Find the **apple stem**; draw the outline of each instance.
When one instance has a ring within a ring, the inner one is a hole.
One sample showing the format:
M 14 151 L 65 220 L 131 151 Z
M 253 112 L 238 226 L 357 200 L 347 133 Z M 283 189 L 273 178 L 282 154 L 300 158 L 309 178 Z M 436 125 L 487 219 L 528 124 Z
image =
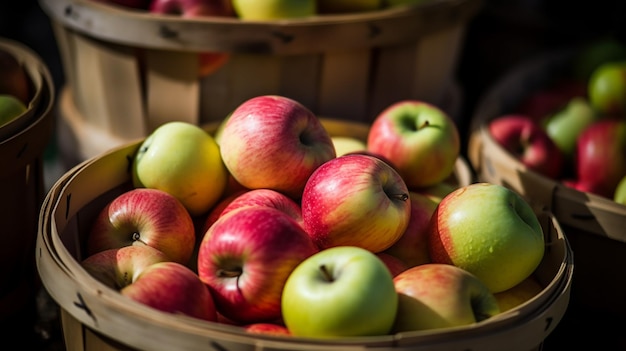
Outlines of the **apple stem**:
M 429 126 L 430 123 L 429 120 L 424 121 L 423 124 L 417 129 L 421 129 L 425 127 Z
M 327 265 L 322 265 L 321 264 L 320 269 L 324 277 L 327 281 L 332 282 L 334 281 L 334 279 L 332 275 L 326 266 Z
M 392 197 L 402 201 L 407 201 L 409 199 L 409 195 L 405 193 L 400 193 L 402 194 L 393 194 L 391 195 Z
M 141 240 L 141 235 L 137 232 L 133 232 L 132 235 L 132 239 L 133 241 L 137 241 L 147 245 L 146 243 Z
M 237 277 L 241 275 L 242 271 L 241 269 L 229 270 L 220 269 L 217 273 L 218 277 L 227 278 Z

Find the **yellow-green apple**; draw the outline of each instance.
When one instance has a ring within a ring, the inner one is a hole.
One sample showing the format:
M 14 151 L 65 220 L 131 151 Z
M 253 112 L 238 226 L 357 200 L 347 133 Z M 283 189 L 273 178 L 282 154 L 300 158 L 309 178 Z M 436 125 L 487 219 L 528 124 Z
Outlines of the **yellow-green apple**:
M 363 151 L 367 150 L 367 146 L 365 141 L 352 137 L 346 136 L 332 135 L 331 139 L 335 148 L 336 156 L 341 156 L 350 153 L 359 151 Z
M 590 103 L 596 110 L 603 115 L 618 115 L 623 116 L 626 112 L 626 79 L 626 59 L 619 61 L 612 61 L 603 63 L 594 70 L 591 75 L 588 82 L 588 95 Z
M 258 322 L 260 323 L 255 323 L 244 325 L 243 327 L 246 332 L 256 334 L 272 335 L 291 336 L 290 332 L 286 326 L 277 323 L 265 322 Z
M 564 171 L 565 158 L 562 152 L 555 143 L 537 121 L 526 115 L 514 114 L 506 114 L 495 118 L 489 122 L 488 126 L 491 137 L 515 158 L 528 168 L 536 172 L 552 179 L 558 179 Z
M 133 162 L 132 169 L 133 183 L 135 187 L 155 188 L 168 192 L 180 200 L 192 216 L 196 216 L 206 213 L 221 197 L 225 190 L 228 178 L 228 172 L 222 161 L 219 147 L 211 135 L 197 125 L 181 121 L 173 121 L 162 124 L 147 136 L 137 149 Z
M 580 190 L 613 199 L 615 190 L 619 182 L 626 174 L 626 119 L 620 118 L 604 118 L 595 122 L 586 128 L 578 138 L 576 160 L 576 180 L 565 184 Z
M 0 126 L 5 124 L 9 122 L 18 117 L 27 111 L 27 107 L 23 102 L 13 95 L 7 94 L 0 94 Z
M 360 154 L 350 154 L 335 158 L 319 166 L 310 177 L 304 189 L 301 204 L 303 227 L 320 248 L 327 248 L 337 246 L 358 246 L 374 252 L 380 252 L 390 247 L 400 238 L 406 229 L 410 220 L 411 208 L 408 189 L 399 174 L 390 166 L 376 157 Z
M 405 181 L 409 189 L 430 186 L 446 179 L 451 175 L 460 152 L 460 137 L 455 123 L 446 113 L 436 106 L 422 101 L 412 100 L 404 100 L 390 105 L 375 118 L 368 133 L 367 146 L 368 150 L 384 157 L 393 164 Z
M 275 208 L 286 213 L 300 224 L 302 224 L 302 218 L 300 205 L 295 200 L 280 192 L 269 189 L 260 188 L 241 192 L 237 195 L 224 199 L 227 203 L 220 202 L 210 213 L 205 224 L 206 229 L 220 217 L 225 214 L 232 211 L 243 207 L 256 206 L 265 206 Z
M 283 321 L 293 336 L 323 338 L 385 335 L 390 332 L 397 312 L 398 295 L 395 291 L 392 275 L 386 266 L 374 253 L 356 246 L 340 246 L 323 250 L 305 260 L 293 270 L 284 287 L 282 298 Z
M 178 199 L 166 192 L 156 189 L 138 188 L 126 191 L 112 199 L 97 215 L 90 229 L 86 244 L 87 254 L 92 255 L 100 251 L 127 246 L 150 246 L 163 252 L 174 261 L 184 264 L 188 263 L 194 249 L 195 241 L 195 230 L 193 220 L 185 208 Z
M 323 14 L 349 13 L 356 12 L 361 12 L 372 11 L 377 10 L 382 8 L 384 1 L 382 0 L 317 0 L 317 9 L 318 13 Z
M 20 61 L 11 53 L 3 49 L 0 49 L 0 94 L 6 94 L 14 96 L 24 104 L 27 105 L 31 98 L 31 81 L 25 69 Z
M 539 294 L 544 289 L 539 282 L 534 276 L 531 276 L 515 286 L 507 290 L 494 294 L 501 312 L 505 312 L 515 308 L 530 300 Z
M 443 199 L 436 208 L 429 225 L 429 252 L 432 262 L 451 264 L 466 270 L 478 277 L 495 293 L 506 290 L 518 284 L 533 273 L 543 258 L 545 248 L 543 232 L 539 221 L 531 206 L 519 194 L 504 186 L 496 184 L 479 182 L 460 187 Z
M 241 20 L 272 20 L 285 19 L 300 18 L 312 16 L 317 13 L 316 0 L 231 0 L 236 14 Z
M 410 191 L 409 194 L 411 205 L 410 219 L 407 228 L 399 239 L 390 247 L 383 252 L 398 258 L 410 267 L 430 262 L 428 251 L 428 228 L 430 220 L 438 203 L 430 198 L 417 192 Z
M 230 0 L 151 0 L 149 7 L 150 13 L 176 15 L 184 18 L 207 17 L 234 17 L 235 13 Z M 212 73 L 222 66 L 228 61 L 230 54 L 226 52 L 201 52 L 198 54 L 199 72 L 199 76 L 204 77 Z
M 546 119 L 543 123 L 547 134 L 561 151 L 566 159 L 568 163 L 573 161 L 578 137 L 583 130 L 600 117 L 590 105 L 588 100 L 584 97 L 575 97 L 569 101 L 565 107 Z
M 496 298 L 482 280 L 464 269 L 453 265 L 436 263 L 430 263 L 410 268 L 397 276 L 393 280 L 398 297 L 398 311 L 393 328 L 393 332 L 399 332 L 443 328 L 468 325 L 485 320 L 500 313 L 500 311 Z
M 250 189 L 267 188 L 282 192 L 295 199 L 300 199 L 306 182 L 309 177 L 318 166 L 336 156 L 335 150 L 330 135 L 315 114 L 301 103 L 287 97 L 274 95 L 262 95 L 244 101 L 230 114 L 221 131 L 220 148 L 222 158 L 231 175 L 243 186 Z
M 211 289 L 219 312 L 227 318 L 239 323 L 249 323 L 273 321 L 281 317 L 280 300 L 284 284 L 292 270 L 305 259 L 319 251 L 313 242 L 297 221 L 281 210 L 266 206 L 251 206 L 237 209 L 221 216 L 209 229 L 201 241 L 198 254 L 198 275 Z
M 389 254 L 385 252 L 379 252 L 375 254 L 386 265 L 393 277 L 397 275 L 410 267 L 404 262 L 398 258 Z
M 199 278 L 197 274 L 184 265 L 169 260 L 167 256 L 157 250 L 147 246 L 131 247 L 101 251 L 90 256 L 81 262 L 82 267 L 96 278 L 111 288 L 117 290 L 122 295 L 148 306 L 168 313 L 181 314 L 209 321 L 217 321 L 217 316 L 214 301 L 207 287 Z
M 614 201 L 621 204 L 626 205 L 626 175 L 624 175 L 616 187 L 613 198 Z

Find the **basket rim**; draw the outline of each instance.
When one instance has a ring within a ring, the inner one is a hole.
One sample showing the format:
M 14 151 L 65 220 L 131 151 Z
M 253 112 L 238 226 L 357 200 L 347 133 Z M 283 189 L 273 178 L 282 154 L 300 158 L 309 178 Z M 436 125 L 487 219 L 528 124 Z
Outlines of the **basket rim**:
M 90 0 L 39 0 L 42 9 L 53 19 L 68 28 L 97 39 L 119 44 L 158 49 L 249 53 L 299 54 L 393 45 L 415 42 L 422 36 L 468 20 L 477 13 L 482 5 L 483 0 L 433 0 L 419 5 L 403 6 L 355 14 L 340 14 L 318 15 L 301 19 L 290 19 L 271 21 L 261 21 L 241 20 L 235 17 L 222 17 L 186 18 L 168 15 L 156 15 L 145 11 L 116 7 Z M 348 33 L 343 36 L 336 33 Z

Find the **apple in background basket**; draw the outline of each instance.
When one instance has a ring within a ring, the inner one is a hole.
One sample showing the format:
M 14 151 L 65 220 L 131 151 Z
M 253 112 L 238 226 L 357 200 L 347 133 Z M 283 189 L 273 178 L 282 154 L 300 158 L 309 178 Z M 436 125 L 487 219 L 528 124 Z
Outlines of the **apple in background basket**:
M 284 212 L 274 208 L 262 206 L 251 206 L 237 209 L 222 216 L 207 231 L 200 244 L 198 255 L 198 271 L 200 278 L 211 288 L 219 313 L 236 323 L 251 323 L 272 321 L 281 318 L 280 299 L 285 282 L 295 267 L 308 257 L 319 251 L 308 235 L 296 221 Z
M 368 134 L 367 145 L 368 150 L 384 157 L 393 164 L 405 181 L 409 189 L 413 189 L 433 185 L 446 179 L 451 175 L 460 152 L 460 137 L 455 122 L 443 111 L 437 107 L 426 102 L 411 100 L 405 100 L 390 105 L 377 116 L 373 122 Z
M 138 187 L 153 188 L 165 191 L 178 198 L 193 217 L 207 213 L 213 205 L 219 201 L 226 188 L 228 177 L 228 173 L 222 161 L 219 147 L 211 135 L 197 125 L 180 121 L 166 122 L 154 130 L 139 146 L 134 157 L 132 166 L 133 186 Z
M 577 144 L 576 167 L 576 180 L 572 186 L 577 189 L 613 199 L 615 191 L 619 182 L 626 174 L 626 121 L 622 118 L 604 118 L 588 126 L 579 136 Z
M 209 16 L 226 17 L 234 17 L 235 13 L 230 0 L 151 0 L 149 8 L 150 12 L 154 13 L 163 14 L 178 15 L 184 18 L 205 17 Z M 230 59 L 230 54 L 226 52 L 202 52 L 198 54 L 199 68 L 199 76 L 204 77 L 209 75 L 225 64 Z
M 561 151 L 565 157 L 569 168 L 569 162 L 573 161 L 576 149 L 576 145 L 578 137 L 584 129 L 600 117 L 593 109 L 586 98 L 582 97 L 575 97 L 567 103 L 565 107 L 543 121 L 544 127 L 548 135 L 551 139 Z
M 335 148 L 336 156 L 341 156 L 349 153 L 361 151 L 365 151 L 367 148 L 365 141 L 353 137 L 343 136 L 331 136 L 331 139 Z
M 243 326 L 244 330 L 249 333 L 257 334 L 272 335 L 291 336 L 290 331 L 286 327 L 286 326 L 275 323 L 264 322 L 266 323 L 254 323 Z
M 497 117 L 489 122 L 488 126 L 491 137 L 503 148 L 509 152 L 516 159 L 528 168 L 534 171 L 552 179 L 558 179 L 563 172 L 565 161 L 564 155 L 558 147 L 551 139 L 545 130 L 535 120 L 525 115 L 511 114 Z
M 320 14 L 354 13 L 372 11 L 378 10 L 383 8 L 383 0 L 317 0 L 317 9 Z
M 317 13 L 317 9 L 316 0 L 300 0 L 296 1 L 292 0 L 232 0 L 232 4 L 236 14 L 241 20 L 271 20 L 286 19 L 301 18 L 313 16 Z
M 195 273 L 184 265 L 169 260 L 167 256 L 158 250 L 145 246 L 140 247 L 130 246 L 117 249 L 101 251 L 90 256 L 81 262 L 84 269 L 107 286 L 118 291 L 123 295 L 143 304 L 165 312 L 185 315 L 209 321 L 217 321 L 217 316 L 214 301 L 208 289 Z
M 618 203 L 624 205 L 626 205 L 626 175 L 624 175 L 618 184 L 616 188 L 614 193 L 613 200 Z
M 27 108 L 25 104 L 15 96 L 7 94 L 0 94 L 0 126 L 10 122 L 26 112 Z
M 303 227 L 320 248 L 327 248 L 337 246 L 358 246 L 374 252 L 380 252 L 390 247 L 401 237 L 408 225 L 410 218 L 411 204 L 407 187 L 398 173 L 389 165 L 376 157 L 358 154 L 351 154 L 335 158 L 319 166 L 311 176 L 306 184 L 301 201 Z
M 569 101 L 575 97 L 586 97 L 587 93 L 586 81 L 566 79 L 561 79 L 552 84 L 552 85 L 531 91 L 514 110 L 512 114 L 524 115 L 529 117 L 536 122 L 542 121 L 547 117 L 553 114 L 564 107 Z
M 611 62 L 606 62 L 597 67 L 592 73 L 588 83 L 588 94 L 590 103 L 597 111 L 603 115 L 616 116 L 623 116 L 626 112 L 626 60 Z
M 137 188 L 122 193 L 109 202 L 98 214 L 91 227 L 86 245 L 88 256 L 109 249 L 133 245 L 138 246 L 150 246 L 163 252 L 172 260 L 186 265 L 193 253 L 195 242 L 195 230 L 192 218 L 179 200 L 166 192 L 156 189 Z
M 543 231 L 537 216 L 530 205 L 518 194 L 512 190 L 501 185 L 488 183 L 475 183 L 459 188 L 442 200 L 434 212 L 429 225 L 429 251 L 432 262 L 451 264 L 466 270 L 478 277 L 495 293 L 506 290 L 518 284 L 533 273 L 543 258 L 545 249 Z
M 417 192 L 409 192 L 411 204 L 411 211 L 409 223 L 402 236 L 390 247 L 383 252 L 396 257 L 406 263 L 407 267 L 412 267 L 430 262 L 428 251 L 428 228 L 430 220 L 438 203 L 430 198 Z
M 295 268 L 285 284 L 282 299 L 283 320 L 293 336 L 320 338 L 385 335 L 389 333 L 394 322 L 397 310 L 398 295 L 396 294 L 391 273 L 382 261 L 373 252 L 354 246 L 341 246 L 323 250 L 305 260 Z
M 18 59 L 11 53 L 0 48 L 0 94 L 5 94 L 14 96 L 25 105 L 28 105 L 31 99 L 31 83 L 26 71 Z
M 295 199 L 300 199 L 307 180 L 316 168 L 325 162 L 337 156 L 330 136 L 316 115 L 303 105 L 296 101 L 283 96 L 271 95 L 263 95 L 246 100 L 232 112 L 221 129 L 219 140 L 222 159 L 232 176 L 243 186 L 250 189 L 267 188 L 279 191 Z
M 397 332 L 432 329 L 468 325 L 485 320 L 500 313 L 499 305 L 494 295 L 480 279 L 467 271 L 454 265 L 430 263 L 408 269 L 394 278 L 394 283 L 398 296 L 398 310 L 393 332 Z

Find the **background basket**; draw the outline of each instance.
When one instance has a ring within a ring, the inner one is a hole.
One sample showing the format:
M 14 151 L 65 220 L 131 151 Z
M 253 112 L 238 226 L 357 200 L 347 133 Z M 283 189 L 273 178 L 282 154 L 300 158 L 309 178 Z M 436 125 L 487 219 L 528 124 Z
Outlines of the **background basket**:
M 549 214 L 540 215 L 546 238 L 546 254 L 535 275 L 545 288 L 541 293 L 524 304 L 493 319 L 473 325 L 436 331 L 411 332 L 387 336 L 339 340 L 314 340 L 247 334 L 240 328 L 166 314 L 131 301 L 96 280 L 80 267 L 79 261 L 83 259 L 83 246 L 86 230 L 96 214 L 105 203 L 128 188 L 130 180 L 128 165 L 141 141 L 139 140 L 110 150 L 81 163 L 62 176 L 49 192 L 42 209 L 37 247 L 39 273 L 46 288 L 61 308 L 63 333 L 68 350 L 118 350 L 139 349 L 162 350 L 207 350 L 208 345 L 220 350 L 375 350 L 448 350 L 452 349 L 491 350 L 531 350 L 539 348 L 544 340 L 556 327 L 564 314 L 568 304 L 573 268 L 570 248 L 556 220 Z M 339 120 L 321 119 L 331 135 L 353 136 L 365 140 L 369 125 Z M 468 164 L 459 157 L 451 182 L 457 185 L 470 184 L 474 178 Z
M 0 283 L 0 330 L 4 340 L 14 340 L 21 343 L 31 340 L 37 312 L 35 298 L 40 286 L 35 264 L 35 247 L 39 210 L 45 196 L 43 166 L 44 152 L 53 135 L 54 119 L 52 108 L 54 101 L 54 87 L 49 71 L 41 59 L 29 48 L 20 43 L 8 39 L 0 38 L 0 49 L 9 52 L 18 60 L 25 70 L 31 82 L 31 99 L 27 105 L 28 111 L 0 128 L 0 219 L 0 234 L 2 242 L 0 246 L 0 265 L 2 272 Z
M 182 120 L 198 124 L 222 119 L 243 101 L 258 95 L 277 94 L 291 97 L 305 105 L 318 115 L 337 116 L 351 120 L 369 121 L 386 106 L 401 99 L 414 98 L 445 106 L 454 86 L 453 76 L 468 21 L 478 12 L 482 0 L 434 0 L 418 6 L 397 8 L 358 14 L 317 16 L 306 19 L 262 22 L 225 18 L 182 19 L 176 16 L 156 16 L 149 13 L 108 6 L 89 0 L 40 0 L 42 7 L 50 17 L 60 51 L 71 100 L 84 123 L 103 136 L 99 140 L 128 141 L 145 136 L 157 126 L 169 120 Z M 226 64 L 208 76 L 198 76 L 198 55 L 206 51 L 230 54 Z M 83 147 L 92 150 L 90 139 L 77 137 L 79 152 Z M 78 134 L 82 131 L 70 124 L 69 129 Z
M 523 195 L 534 207 L 554 213 L 570 243 L 575 256 L 576 271 L 572 291 L 568 339 L 574 344 L 582 345 L 583 341 L 596 348 L 605 345 L 622 348 L 626 345 L 620 331 L 626 326 L 626 276 L 618 273 L 626 263 L 626 207 L 606 198 L 572 189 L 528 169 L 495 142 L 489 133 L 487 125 L 488 121 L 513 109 L 529 94 L 547 86 L 553 79 L 566 76 L 576 54 L 576 50 L 562 50 L 542 54 L 521 63 L 497 81 L 480 101 L 473 117 L 467 156 L 479 180 L 505 185 Z M 589 319 L 590 315 L 594 316 L 592 323 Z

